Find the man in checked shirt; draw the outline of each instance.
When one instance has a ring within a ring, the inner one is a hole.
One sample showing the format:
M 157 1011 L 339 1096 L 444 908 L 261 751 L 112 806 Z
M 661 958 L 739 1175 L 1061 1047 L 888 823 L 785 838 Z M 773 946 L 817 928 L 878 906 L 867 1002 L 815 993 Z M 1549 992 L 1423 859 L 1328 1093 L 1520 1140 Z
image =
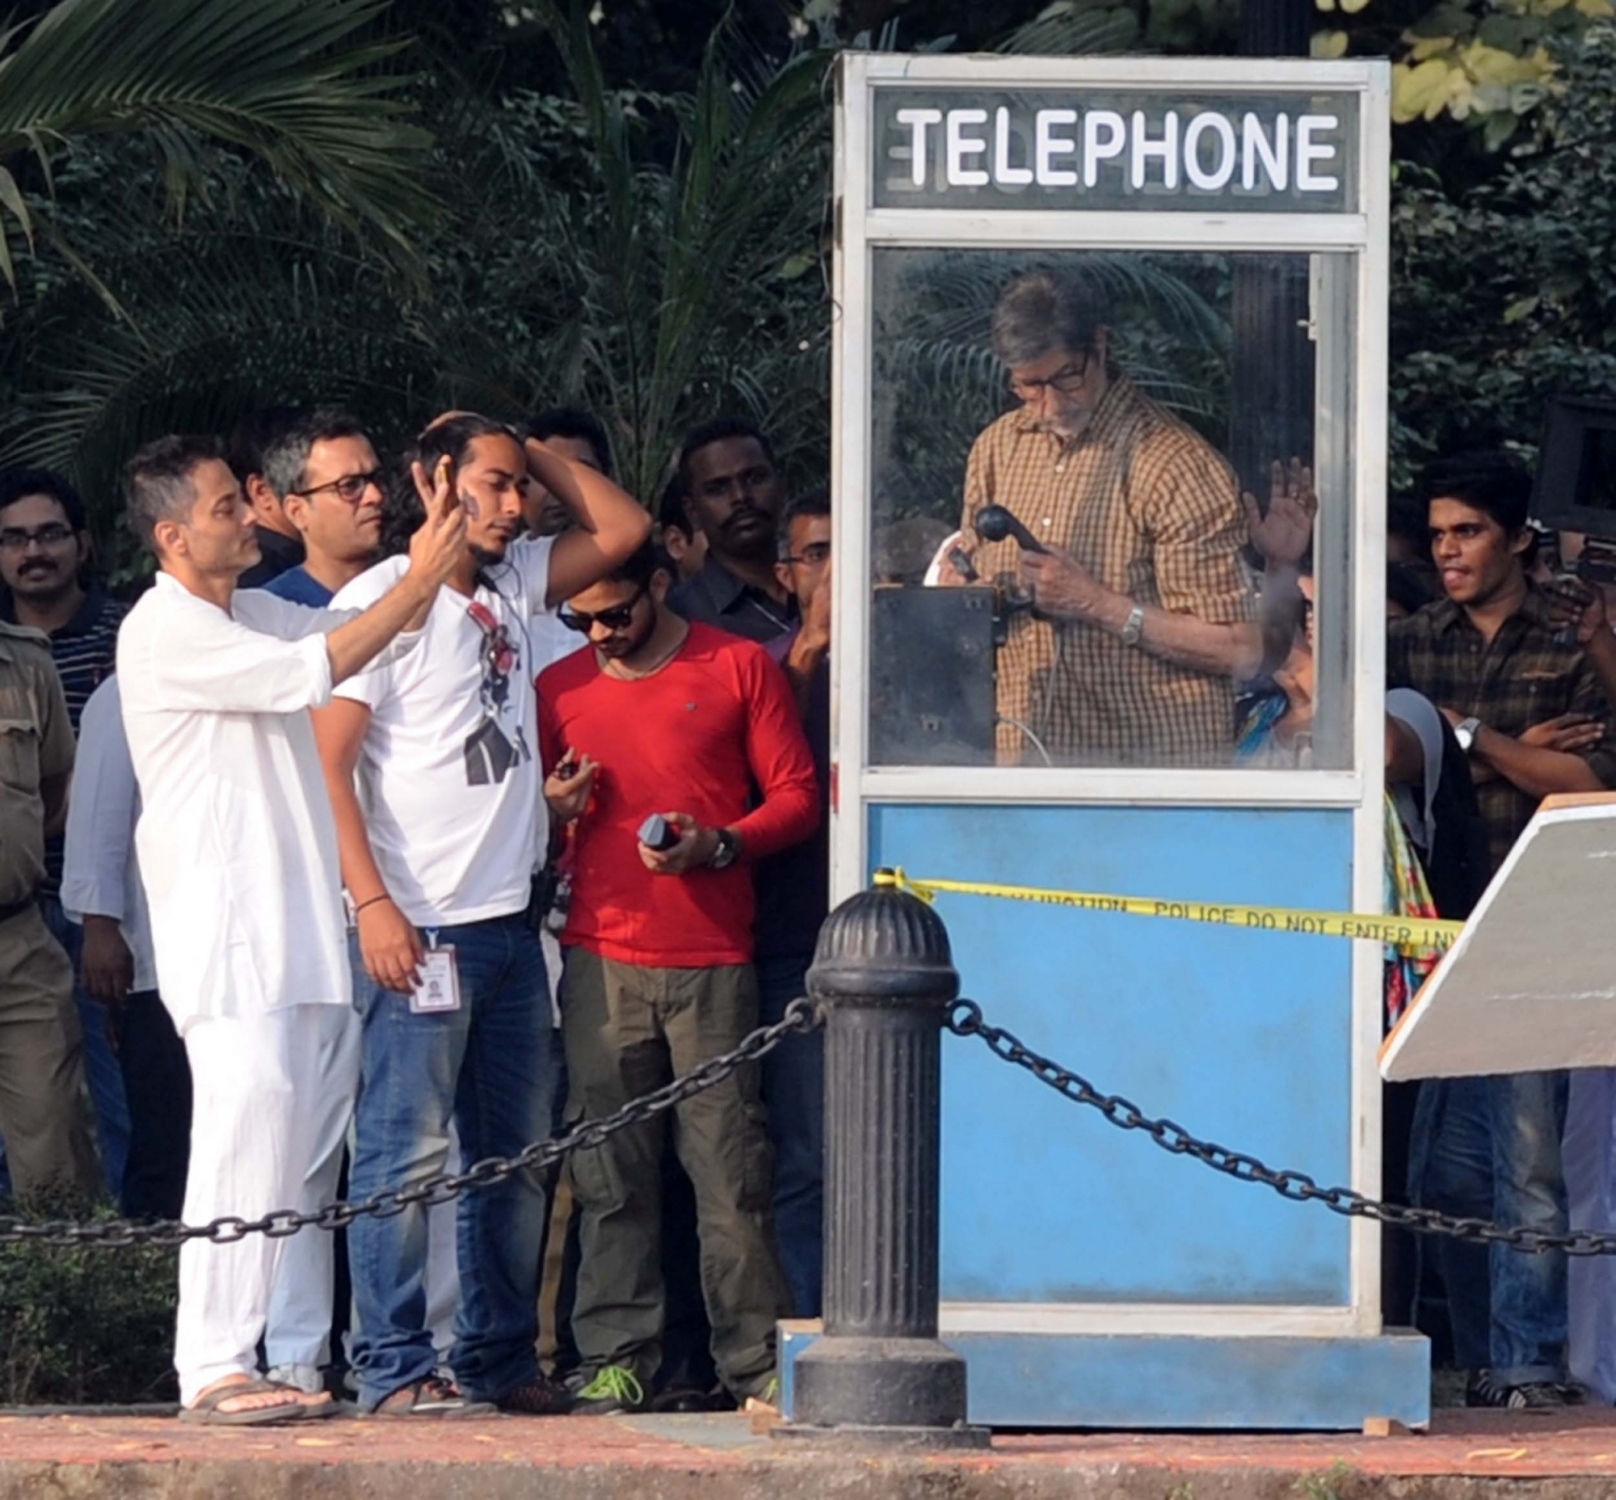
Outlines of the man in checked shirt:
M 1103 764 L 1217 766 L 1231 759 L 1234 726 L 1234 678 L 1254 675 L 1262 658 L 1256 594 L 1240 553 L 1249 536 L 1266 555 L 1296 561 L 1311 531 L 1311 478 L 1299 464 L 1275 475 L 1274 501 L 1265 514 L 1239 490 L 1230 466 L 1205 440 L 1138 390 L 1112 359 L 1110 336 L 1082 288 L 1046 270 L 1016 276 L 1002 293 L 992 320 L 993 347 L 1021 404 L 978 435 L 967 465 L 961 539 L 980 576 L 1033 606 L 1012 614 L 998 661 L 997 748 L 999 763 Z M 989 503 L 1008 508 L 1050 551 L 1024 554 L 1013 539 L 990 544 L 976 537 L 975 517 Z M 943 568 L 940 583 L 964 581 L 952 567 Z
M 1533 478 L 1507 453 L 1479 453 L 1433 465 L 1425 477 L 1431 547 L 1445 597 L 1389 627 L 1386 669 L 1390 685 L 1414 687 L 1443 710 L 1469 760 L 1493 870 L 1501 865 L 1545 795 L 1558 792 L 1592 792 L 1616 784 L 1616 750 L 1607 702 L 1575 633 L 1560 630 L 1549 599 L 1530 582 L 1522 565 Z M 1432 1080 L 1422 1084 L 1413 1126 L 1408 1182 L 1414 1203 L 1551 1233 L 1565 1233 L 1569 1222 L 1563 1151 L 1569 1080 L 1564 1071 Z M 1582 1398 L 1567 1378 L 1567 1266 L 1564 1254 L 1535 1255 L 1500 1245 L 1478 1250 L 1444 1245 L 1436 1254 L 1445 1285 L 1457 1361 L 1471 1370 L 1466 1404 L 1513 1408 L 1557 1407 Z

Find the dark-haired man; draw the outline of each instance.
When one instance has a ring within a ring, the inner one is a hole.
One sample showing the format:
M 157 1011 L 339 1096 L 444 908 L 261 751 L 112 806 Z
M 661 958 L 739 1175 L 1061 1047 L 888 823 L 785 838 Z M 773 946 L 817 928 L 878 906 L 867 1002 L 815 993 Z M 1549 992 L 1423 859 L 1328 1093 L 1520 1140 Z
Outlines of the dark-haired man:
M 1228 763 L 1233 745 L 1234 675 L 1249 674 L 1261 659 L 1254 588 L 1241 559 L 1248 519 L 1230 466 L 1196 432 L 1141 393 L 1116 364 L 1110 334 L 1084 287 L 1049 271 L 1018 275 L 1003 291 L 992 317 L 992 343 L 1019 404 L 978 436 L 967 464 L 961 545 L 981 577 L 1031 601 L 1032 610 L 1013 613 L 998 658 L 998 755 L 1004 764 L 1051 757 L 1056 763 L 1207 766 Z M 1013 538 L 988 544 L 976 537 L 976 515 L 990 503 L 1008 509 L 1048 550 L 1024 553 Z M 950 566 L 941 581 L 962 581 Z
M 657 517 L 660 530 L 659 538 L 664 551 L 674 564 L 676 585 L 688 583 L 701 572 L 707 559 L 708 545 L 706 536 L 691 520 L 682 477 L 676 469 L 664 487 L 657 508 Z
M 525 436 L 536 439 L 568 462 L 583 464 L 608 478 L 614 477 L 610 446 L 604 425 L 591 413 L 575 407 L 554 407 L 540 412 L 525 424 Z M 532 481 L 522 504 L 527 531 L 534 536 L 554 535 L 572 523 L 572 513 L 562 500 L 539 482 Z
M 1494 871 L 1501 864 L 1545 795 L 1616 786 L 1616 743 L 1610 731 L 1610 711 L 1583 651 L 1558 631 L 1548 600 L 1530 584 L 1523 567 L 1532 479 L 1525 467 L 1506 453 L 1481 453 L 1433 466 L 1425 479 L 1432 550 L 1446 597 L 1389 626 L 1387 671 L 1389 685 L 1412 687 L 1440 707 L 1469 757 Z M 1561 1154 L 1568 1081 L 1563 1071 L 1435 1081 L 1421 1088 L 1409 1182 L 1418 1202 L 1549 1233 L 1565 1233 L 1568 1215 Z M 1458 1355 L 1474 1370 L 1468 1398 L 1475 1405 L 1522 1407 L 1565 1402 L 1566 1264 L 1563 1254 L 1533 1255 L 1496 1245 L 1479 1268 L 1460 1251 L 1441 1251 Z
M 128 607 L 110 597 L 87 571 L 91 547 L 84 504 L 75 487 L 51 470 L 13 467 L 0 471 L 0 620 L 33 628 L 48 637 L 75 739 L 87 699 L 113 670 L 117 633 Z M 110 1036 L 108 1011 L 82 987 L 74 989 L 84 1041 L 84 1068 L 94 1109 L 103 1170 L 110 1192 L 120 1194 L 131 1128 L 122 1073 Z M 66 950 L 76 971 L 86 955 L 92 964 L 101 960 L 110 937 L 106 930 L 82 929 L 65 916 L 60 898 L 63 863 L 63 835 L 58 827 L 47 832 L 45 873 L 38 895 L 49 932 Z
M 304 542 L 304 560 L 271 580 L 265 587 L 279 597 L 314 608 L 325 608 L 336 594 L 375 561 L 381 542 L 385 475 L 367 430 L 354 417 L 332 408 L 321 408 L 298 418 L 271 439 L 263 454 L 263 482 L 281 498 L 281 512 Z
M 445 1168 L 452 1119 L 467 1161 L 514 1154 L 549 1132 L 551 1122 L 550 1003 L 540 939 L 528 918 L 533 879 L 547 852 L 547 823 L 535 755 L 534 628 L 563 597 L 591 584 L 632 553 L 650 532 L 645 510 L 599 473 L 484 417 L 462 412 L 436 421 L 418 439 L 419 463 L 451 475 L 469 524 L 447 582 L 428 615 L 421 647 L 406 660 L 355 676 L 315 718 L 365 973 L 360 985 L 361 1073 L 350 1181 L 353 1196 L 409 1187 Z M 449 1362 L 456 1381 L 441 1380 L 426 1315 L 427 1215 L 424 1205 L 354 1224 L 348 1238 L 358 1323 L 352 1347 L 362 1411 L 409 1419 L 500 1408 L 534 1414 L 559 1410 L 565 1395 L 540 1374 L 535 1353 L 538 1259 L 548 1207 L 539 1175 L 526 1172 L 457 1201 L 461 1311 Z M 534 479 L 565 500 L 575 523 L 555 537 L 520 538 L 524 496 Z M 363 606 L 395 586 L 403 560 L 388 558 L 337 595 L 337 604 Z
M 243 572 L 237 586 L 244 589 L 262 587 L 303 560 L 303 544 L 297 530 L 286 513 L 283 493 L 275 488 L 265 473 L 264 452 L 303 415 L 302 407 L 278 406 L 257 410 L 241 420 L 230 436 L 226 459 L 242 488 L 254 518 L 254 533 L 259 552 L 258 560 Z
M 194 1083 L 185 1218 L 195 1224 L 233 1213 L 251 1219 L 301 1201 L 324 1114 L 350 1105 L 354 1080 L 331 1072 L 332 1037 L 354 1022 L 335 831 L 308 711 L 384 651 L 419 647 L 418 631 L 464 540 L 464 522 L 445 475 L 433 486 L 420 474 L 428 511 L 395 586 L 362 614 L 309 610 L 256 590 L 237 591 L 237 579 L 258 557 L 250 507 L 214 439 L 170 437 L 145 446 L 130 462 L 127 479 L 129 522 L 159 563 L 154 585 L 127 617 L 117 644 L 123 720 L 142 802 L 135 842 L 148 903 L 159 990 L 186 1046 Z M 298 1419 L 331 1411 L 330 1399 L 255 1378 L 257 1352 L 285 1239 L 259 1235 L 228 1246 L 189 1241 L 181 1250 L 175 1359 L 185 1420 L 233 1425 Z
M 797 621 L 797 602 L 780 582 L 775 568 L 778 526 L 786 495 L 770 442 L 757 425 L 743 417 L 722 417 L 692 430 L 681 447 L 678 466 L 688 514 L 707 539 L 707 557 L 699 572 L 669 594 L 669 606 L 683 616 L 765 644 Z
M 573 894 L 564 938 L 563 1023 L 573 1112 L 596 1120 L 733 1047 L 757 1024 L 758 996 L 753 967 L 751 862 L 808 837 L 819 818 L 813 766 L 786 680 L 761 647 L 727 632 L 684 620 L 666 607 L 669 579 L 649 545 L 606 579 L 570 598 L 567 617 L 590 643 L 540 678 L 545 790 L 554 816 L 576 821 Z M 775 1320 L 789 1304 L 774 1250 L 769 1197 L 769 1150 L 759 1104 L 759 1071 L 750 1065 L 678 1106 L 674 1145 L 696 1193 L 701 1272 L 719 1375 L 735 1399 L 773 1395 Z M 661 1360 L 664 1302 L 660 1252 L 662 1159 L 667 1123 L 659 1117 L 573 1157 L 583 1251 L 572 1327 L 588 1376 L 574 1410 L 596 1415 L 639 1408 Z M 640 830 L 656 814 L 675 836 L 664 850 L 640 841 Z
M 801 624 L 766 647 L 790 681 L 815 765 L 822 821 L 812 837 L 759 863 L 754 873 L 758 907 L 754 928 L 761 1022 L 776 1023 L 793 1000 L 806 993 L 806 975 L 829 904 L 830 652 L 832 581 L 830 503 L 820 490 L 789 503 L 780 534 L 778 574 L 800 604 Z M 823 1039 L 816 1033 L 788 1038 L 763 1061 L 764 1095 L 775 1158 L 774 1216 L 782 1266 L 792 1291 L 795 1316 L 809 1319 L 820 1315 L 823 1235 Z

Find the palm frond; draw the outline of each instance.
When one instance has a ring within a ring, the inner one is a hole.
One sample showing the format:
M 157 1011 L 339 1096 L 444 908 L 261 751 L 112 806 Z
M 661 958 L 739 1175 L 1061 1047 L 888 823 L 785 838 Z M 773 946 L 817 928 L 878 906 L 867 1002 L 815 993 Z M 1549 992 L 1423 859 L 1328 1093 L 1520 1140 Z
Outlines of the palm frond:
M 420 184 L 428 134 L 406 120 L 401 78 L 389 69 L 404 43 L 368 38 L 389 0 L 61 0 L 30 27 L 14 27 L 0 36 L 0 163 L 30 155 L 46 175 L 62 147 L 95 134 L 141 133 L 157 147 L 170 199 L 179 205 L 206 180 L 205 142 L 228 142 L 266 163 L 279 181 L 348 229 L 378 236 L 399 251 L 411 247 L 411 227 L 427 219 L 434 204 Z M 16 205 L 0 197 L 11 219 L 18 222 Z

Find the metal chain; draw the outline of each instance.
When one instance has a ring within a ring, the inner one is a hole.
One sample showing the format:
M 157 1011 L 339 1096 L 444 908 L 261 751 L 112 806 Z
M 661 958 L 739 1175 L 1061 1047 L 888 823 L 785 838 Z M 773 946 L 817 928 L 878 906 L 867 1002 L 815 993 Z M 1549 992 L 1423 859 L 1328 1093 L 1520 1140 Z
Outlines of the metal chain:
M 1240 1181 L 1265 1186 L 1294 1202 L 1315 1202 L 1342 1216 L 1365 1218 L 1422 1235 L 1440 1235 L 1471 1242 L 1506 1245 L 1531 1254 L 1558 1251 L 1575 1256 L 1616 1255 L 1616 1235 L 1585 1231 L 1557 1234 L 1526 1228 L 1511 1228 L 1484 1220 L 1447 1216 L 1433 1210 L 1381 1202 L 1344 1187 L 1321 1188 L 1311 1176 L 1295 1170 L 1273 1170 L 1257 1158 L 1199 1139 L 1171 1119 L 1151 1118 L 1127 1098 L 1100 1093 L 1086 1078 L 1031 1050 L 1010 1032 L 987 1023 L 977 1003 L 962 999 L 952 1006 L 946 1025 L 958 1037 L 978 1037 L 1001 1060 L 1024 1069 L 1065 1098 L 1097 1110 L 1108 1123 L 1124 1131 L 1143 1131 L 1155 1144 L 1171 1154 L 1187 1156 Z
M 225 1215 L 205 1225 L 187 1225 L 170 1221 L 32 1222 L 0 1216 L 0 1243 L 111 1247 L 142 1245 L 171 1246 L 198 1239 L 226 1245 L 260 1233 L 271 1238 L 287 1237 L 308 1226 L 330 1231 L 347 1226 L 362 1216 L 393 1217 L 413 1205 L 435 1205 L 506 1180 L 520 1172 L 547 1168 L 570 1152 L 598 1147 L 611 1137 L 666 1112 L 768 1054 L 790 1035 L 810 1033 L 820 1025 L 820 1015 L 813 1001 L 801 997 L 788 1005 L 780 1021 L 753 1031 L 730 1052 L 710 1059 L 659 1089 L 635 1099 L 610 1116 L 581 1123 L 561 1135 L 531 1144 L 514 1157 L 483 1159 L 459 1174 L 440 1174 L 407 1188 L 382 1190 L 359 1202 L 329 1204 L 306 1213 L 284 1208 L 253 1220 Z

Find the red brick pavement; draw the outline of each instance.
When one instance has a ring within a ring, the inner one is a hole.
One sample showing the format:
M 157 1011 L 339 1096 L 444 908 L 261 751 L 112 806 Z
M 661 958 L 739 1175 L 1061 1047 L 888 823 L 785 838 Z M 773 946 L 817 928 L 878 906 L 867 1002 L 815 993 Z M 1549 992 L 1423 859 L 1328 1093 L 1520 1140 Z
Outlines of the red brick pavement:
M 518 1465 L 548 1468 L 640 1471 L 652 1490 L 656 1471 L 705 1472 L 718 1477 L 799 1449 L 752 1435 L 741 1417 L 608 1419 L 567 1418 L 426 1422 L 334 1421 L 283 1428 L 237 1429 L 192 1427 L 165 1417 L 0 1416 L 0 1469 L 34 1465 L 259 1463 L 275 1465 Z M 1609 1475 L 1616 1481 L 1616 1413 L 1600 1408 L 1541 1416 L 1507 1413 L 1438 1412 L 1432 1432 L 1371 1439 L 1356 1435 L 1035 1433 L 997 1435 L 990 1452 L 933 1459 L 965 1472 L 1073 1470 L 1144 1471 L 1175 1480 L 1222 1471 L 1320 1473 L 1342 1464 L 1363 1475 L 1525 1479 Z

